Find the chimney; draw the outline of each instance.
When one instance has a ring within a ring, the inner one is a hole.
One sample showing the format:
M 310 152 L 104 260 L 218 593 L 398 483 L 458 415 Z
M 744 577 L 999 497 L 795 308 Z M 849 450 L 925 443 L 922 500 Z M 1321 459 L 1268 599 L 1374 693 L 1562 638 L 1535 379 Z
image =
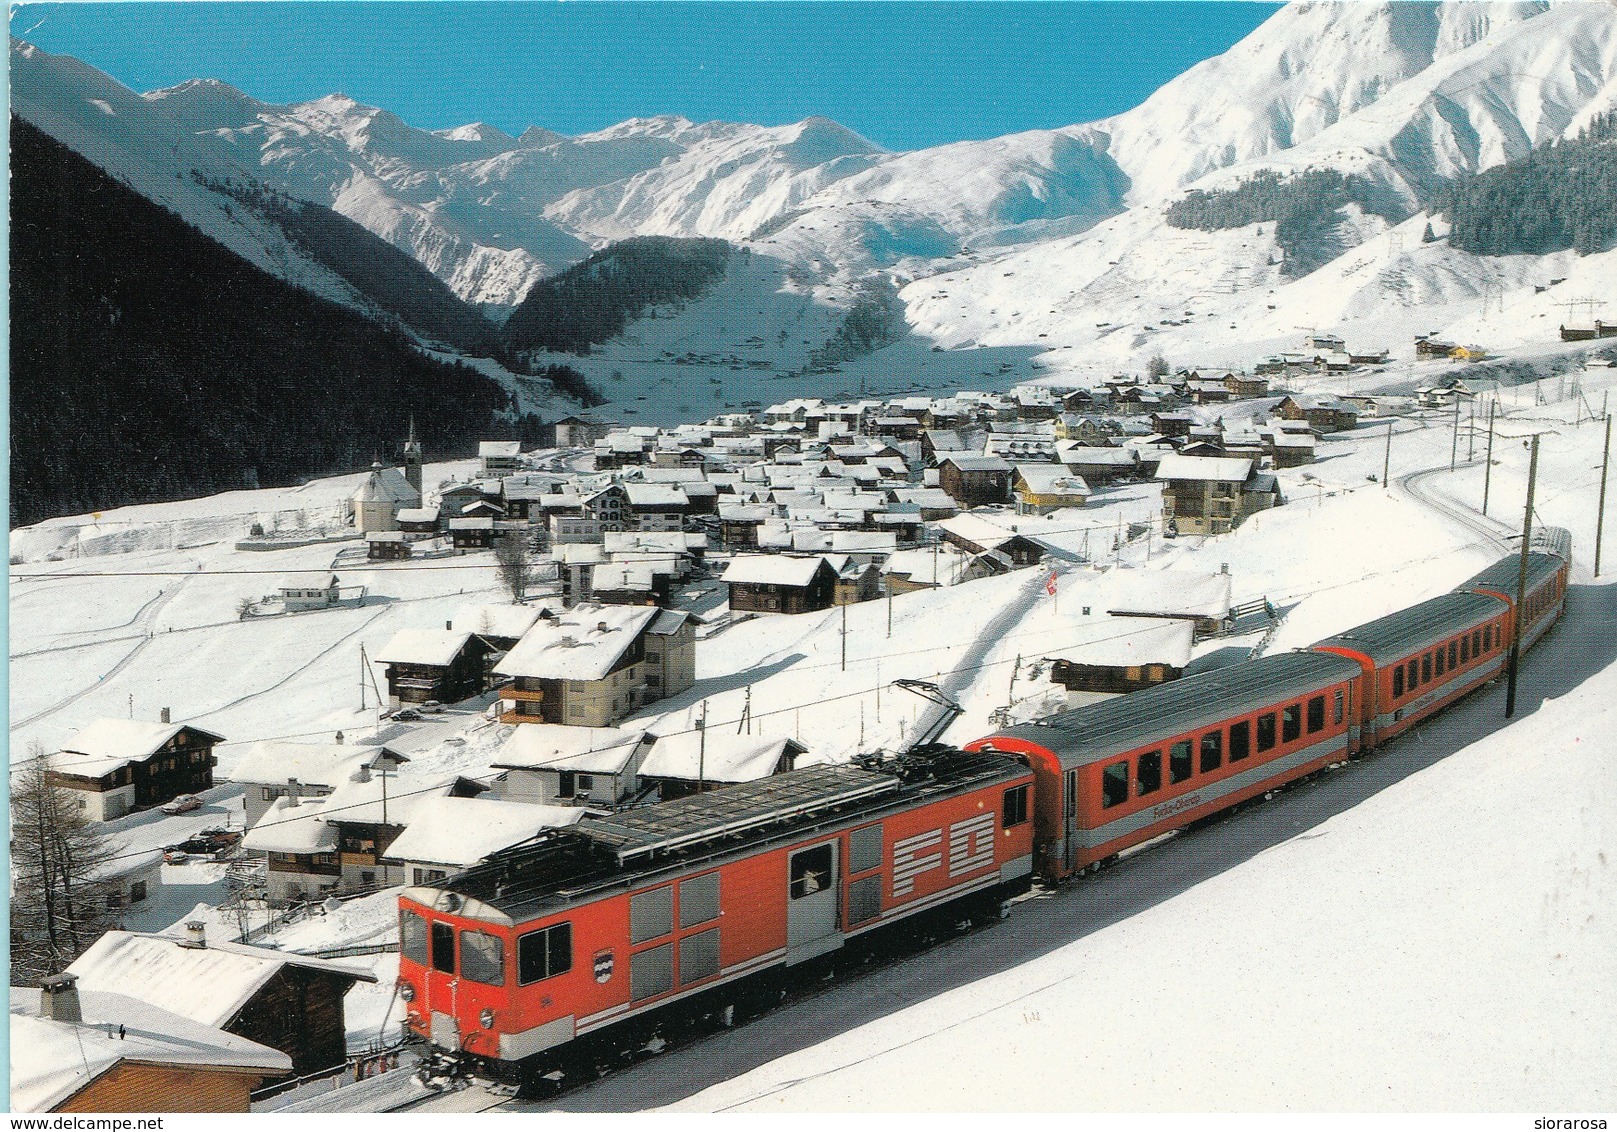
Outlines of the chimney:
M 300 784 L 296 778 L 292 777 L 287 780 L 287 791 L 286 795 L 288 808 L 295 808 L 299 805 L 300 791 Z
M 160 723 L 167 724 L 171 723 L 171 709 L 168 707 L 163 707 L 160 711 Z
M 575 638 L 569 635 L 561 637 L 561 643 L 562 647 L 567 648 L 575 647 L 577 643 Z
M 205 926 L 204 920 L 191 920 L 186 922 L 186 937 L 177 942 L 179 947 L 190 949 L 206 949 Z
M 445 631 L 453 631 L 453 624 L 452 620 L 445 620 Z
M 598 622 L 596 628 L 599 633 L 604 633 L 608 632 L 608 624 L 604 620 Z
M 41 1016 L 55 1021 L 75 1023 L 83 1021 L 77 987 L 78 976 L 66 972 L 46 979 L 41 983 Z

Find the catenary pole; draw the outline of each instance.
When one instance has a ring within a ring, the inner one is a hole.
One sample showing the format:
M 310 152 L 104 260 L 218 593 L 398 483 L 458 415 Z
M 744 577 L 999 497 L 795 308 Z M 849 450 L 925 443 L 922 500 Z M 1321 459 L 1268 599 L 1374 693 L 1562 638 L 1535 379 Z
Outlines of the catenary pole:
M 1497 408 L 1497 399 L 1490 404 L 1488 423 L 1488 439 L 1485 458 L 1485 472 L 1484 491 L 1481 510 L 1483 514 L 1487 514 L 1491 484 L 1492 454 L 1494 439 L 1495 412 Z
M 1515 605 L 1512 621 L 1512 633 L 1508 664 L 1508 677 L 1505 715 L 1507 719 L 1514 717 L 1524 605 L 1530 549 L 1533 508 L 1540 437 L 1536 433 L 1532 438 L 1526 502 L 1520 552 Z
M 1605 422 L 1605 435 L 1598 504 L 1593 571 L 1596 578 L 1600 576 L 1603 535 L 1604 514 L 1606 501 L 1611 441 L 1611 417 L 1607 414 Z
M 1393 422 L 1390 418 L 1387 422 L 1386 444 L 1384 456 L 1383 485 L 1385 491 L 1389 486 L 1388 481 L 1390 473 L 1390 451 L 1393 428 Z

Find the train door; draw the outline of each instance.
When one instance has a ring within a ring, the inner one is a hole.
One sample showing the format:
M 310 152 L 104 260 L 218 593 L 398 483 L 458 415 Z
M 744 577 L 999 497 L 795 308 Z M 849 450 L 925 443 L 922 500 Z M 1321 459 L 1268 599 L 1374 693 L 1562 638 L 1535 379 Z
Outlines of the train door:
M 1075 867 L 1078 842 L 1077 817 L 1078 773 L 1074 770 L 1067 773 L 1064 796 L 1063 815 L 1064 873 L 1070 873 Z
M 837 923 L 839 898 L 837 842 L 833 841 L 794 851 L 789 855 L 787 925 L 788 963 L 800 962 L 840 946 L 841 938 Z

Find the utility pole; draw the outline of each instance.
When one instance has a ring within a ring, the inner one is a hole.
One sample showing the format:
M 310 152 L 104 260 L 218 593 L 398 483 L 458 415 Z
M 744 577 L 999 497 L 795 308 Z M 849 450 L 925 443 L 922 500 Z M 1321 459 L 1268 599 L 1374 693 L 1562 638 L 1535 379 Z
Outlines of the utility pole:
M 846 657 L 847 651 L 846 647 L 847 635 L 847 605 L 845 602 L 841 607 L 841 671 L 846 672 Z
M 893 592 L 890 578 L 886 587 L 886 601 L 887 611 L 886 638 L 891 639 L 893 599 Z
M 1526 502 L 1521 543 L 1515 605 L 1512 621 L 1512 636 L 1508 660 L 1508 678 L 1505 716 L 1508 720 L 1514 716 L 1517 685 L 1524 602 L 1530 550 L 1532 519 L 1540 436 L 1536 433 L 1532 438 Z
M 698 794 L 705 792 L 705 736 L 707 712 L 707 700 L 703 699 L 701 703 L 701 715 L 696 724 L 699 737 L 698 785 Z
M 363 712 L 367 707 L 366 686 L 369 665 L 366 656 L 365 646 L 362 641 L 360 646 L 361 662 L 360 684 L 361 694 L 361 703 L 360 708 Z
M 1484 492 L 1481 510 L 1483 514 L 1487 514 L 1491 484 L 1492 453 L 1494 440 L 1494 433 L 1495 413 L 1498 404 L 1497 398 L 1490 405 L 1488 424 L 1489 430 L 1485 461 L 1485 475 Z
M 1470 407 L 1470 411 L 1468 423 L 1468 464 L 1474 460 L 1475 424 L 1475 401 L 1473 400 Z
M 1393 428 L 1393 422 L 1390 418 L 1387 423 L 1386 444 L 1385 444 L 1383 477 L 1382 478 L 1384 490 L 1388 489 L 1390 472 L 1390 450 Z
M 1597 579 L 1600 573 L 1604 514 L 1606 499 L 1611 441 L 1611 417 L 1607 414 L 1605 424 L 1605 436 L 1598 505 L 1594 559 L 1594 575 Z
M 1458 430 L 1460 415 L 1460 399 L 1457 393 L 1454 398 L 1453 436 L 1451 446 L 1451 463 L 1450 468 L 1451 472 L 1456 469 L 1457 455 Z

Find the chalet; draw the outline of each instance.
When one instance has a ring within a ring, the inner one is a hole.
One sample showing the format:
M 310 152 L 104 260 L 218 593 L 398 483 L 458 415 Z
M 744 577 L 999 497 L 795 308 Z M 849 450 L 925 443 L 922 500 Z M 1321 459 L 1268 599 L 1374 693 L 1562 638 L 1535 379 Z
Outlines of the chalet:
M 582 601 L 593 600 L 595 570 L 609 563 L 610 559 L 603 545 L 597 543 L 561 543 L 552 548 L 552 556 L 557 565 L 561 586 L 561 595 L 564 608 L 570 608 Z
M 1109 447 L 1092 447 L 1079 442 L 1062 442 L 1057 449 L 1057 461 L 1072 475 L 1080 476 L 1089 484 L 1106 484 L 1118 479 L 1132 479 L 1141 472 L 1141 460 L 1137 448 Z
M 718 512 L 722 540 L 726 548 L 735 551 L 755 549 L 758 545 L 758 532 L 760 527 L 776 515 L 775 507 L 768 504 L 749 504 L 735 503 L 719 505 Z
M 409 822 L 387 850 L 387 863 L 401 869 L 406 884 L 425 885 L 444 880 L 448 875 L 475 866 L 491 854 L 533 840 L 549 830 L 573 825 L 585 816 L 585 810 L 576 806 L 539 805 L 481 797 L 471 798 L 444 796 L 431 798 L 415 809 Z
M 734 612 L 772 612 L 795 614 L 827 609 L 834 605 L 837 574 L 824 557 L 792 557 L 768 555 L 739 555 L 732 560 L 723 577 L 729 588 L 729 607 Z
M 410 541 L 418 541 L 435 537 L 440 531 L 440 507 L 434 506 L 401 509 L 396 516 L 399 530 Z
M 542 615 L 542 607 L 535 605 L 503 604 L 471 604 L 458 609 L 446 627 L 451 631 L 475 634 L 489 644 L 497 652 L 509 651 Z
M 77 975 L 70 973 L 49 977 L 40 988 L 10 988 L 10 1109 L 26 1113 L 142 1113 L 249 1112 L 251 1094 L 266 1081 L 288 1076 L 294 1067 L 290 1055 L 194 1019 L 180 1011 L 162 1009 L 130 994 L 140 986 L 120 986 L 117 991 L 79 989 Z
M 658 787 L 661 800 L 666 801 L 726 785 L 754 781 L 794 769 L 798 758 L 808 749 L 794 738 L 770 738 L 713 729 L 685 731 L 655 738 L 638 771 L 644 782 Z
M 265 897 L 271 905 L 281 906 L 302 901 L 317 901 L 336 892 L 343 882 L 336 826 L 319 820 L 330 796 L 301 799 L 299 783 L 288 781 L 288 792 L 272 801 L 241 842 L 244 852 L 265 855 L 267 862 Z
M 882 573 L 878 564 L 868 560 L 861 560 L 849 555 L 833 553 L 825 557 L 837 575 L 832 603 L 837 606 L 856 604 L 877 599 L 881 594 Z
M 440 492 L 439 517 L 441 527 L 451 520 L 471 514 L 467 509 L 486 502 L 497 502 L 501 497 L 502 486 L 494 481 L 476 481 L 467 483 L 453 484 Z
M 1452 406 L 1456 400 L 1475 399 L 1477 393 L 1457 378 L 1448 378 L 1433 385 L 1418 387 L 1414 390 L 1417 404 L 1426 408 L 1446 408 Z
M 79 809 L 91 820 L 106 821 L 168 801 L 181 794 L 202 792 L 214 786 L 214 746 L 224 740 L 220 735 L 187 724 L 169 724 L 165 708 L 163 722 L 153 723 L 132 720 L 100 719 L 79 730 L 51 760 L 46 781 L 70 792 Z
M 436 630 L 406 628 L 398 631 L 372 659 L 386 668 L 389 701 L 394 705 L 430 702 L 456 703 L 482 693 L 487 688 L 485 659 L 494 649 L 487 639 L 473 632 L 452 629 Z
M 1432 338 L 1423 336 L 1416 338 L 1415 347 L 1417 357 L 1434 358 L 1432 357 L 1448 358 L 1456 347 L 1450 343 L 1445 343 Z
M 1456 346 L 1448 353 L 1451 360 L 1473 363 L 1486 359 L 1489 355 L 1485 347 L 1473 344 Z
M 295 574 L 284 577 L 277 585 L 285 612 L 300 612 L 326 608 L 338 604 L 341 595 L 338 577 L 334 574 L 327 572 L 318 574 Z
M 184 938 L 122 931 L 107 932 L 67 969 L 79 978 L 79 990 L 129 995 L 190 1020 L 279 1051 L 289 1057 L 294 1075 L 305 1075 L 347 1062 L 344 996 L 357 982 L 375 983 L 378 979 L 364 967 L 235 943 L 208 942 L 201 922 L 192 922 Z
M 1276 407 L 1276 414 L 1286 420 L 1297 421 L 1306 420 L 1310 427 L 1322 434 L 1326 434 L 1356 427 L 1358 420 L 1358 410 L 1352 405 L 1344 401 L 1314 397 L 1297 394 L 1284 397 Z
M 493 546 L 496 531 L 494 518 L 489 517 L 463 517 L 450 519 L 446 525 L 454 547 L 459 550 L 476 549 L 487 549 Z
M 682 692 L 694 681 L 695 622 L 686 615 L 652 608 L 581 603 L 559 616 L 544 614 L 495 668 L 496 673 L 513 678 L 501 691 L 501 721 L 507 723 L 550 723 L 595 727 L 609 726 L 646 703 Z
M 1278 503 L 1278 492 L 1272 477 L 1258 474 L 1252 461 L 1246 459 L 1189 457 L 1176 454 L 1162 458 L 1155 478 L 1163 482 L 1163 510 L 1166 529 L 1178 534 L 1221 534 L 1233 529 L 1248 516 Z
M 375 531 L 367 534 L 367 559 L 374 561 L 407 560 L 412 556 L 413 548 L 403 531 Z
M 555 444 L 559 448 L 587 447 L 608 434 L 615 427 L 611 424 L 600 422 L 577 416 L 567 416 L 555 422 Z
M 631 605 L 661 607 L 671 603 L 675 576 L 679 570 L 676 556 L 665 555 L 633 560 L 618 559 L 598 565 L 593 569 L 590 584 L 590 599 L 605 605 Z
M 520 441 L 481 441 L 479 445 L 479 457 L 481 474 L 488 477 L 500 476 L 517 471 L 521 466 Z
M 543 501 L 551 493 L 550 482 L 536 482 L 517 476 L 507 476 L 501 482 L 501 499 L 505 516 L 510 519 L 537 522 L 544 518 Z
M 245 787 L 245 826 L 250 829 L 257 825 L 276 800 L 295 793 L 301 800 L 328 796 L 362 764 L 374 761 L 378 753 L 376 747 L 357 747 L 335 742 L 327 743 L 298 742 L 287 740 L 262 740 L 252 744 L 230 771 L 230 780 Z
M 1045 515 L 1058 509 L 1084 507 L 1092 493 L 1085 480 L 1058 464 L 1018 465 L 1014 483 L 1017 513 L 1027 515 Z
M 1273 459 L 1275 468 L 1288 468 L 1311 464 L 1315 458 L 1315 438 L 1312 430 L 1293 430 L 1274 428 L 1265 437 L 1265 453 Z
M 1311 351 L 1322 352 L 1331 352 L 1344 350 L 1344 339 L 1333 335 L 1320 333 L 1314 333 L 1305 338 L 1304 348 Z
M 1008 503 L 1011 499 L 1012 465 L 998 456 L 951 455 L 941 460 L 938 466 L 938 485 L 963 508 Z
M 929 548 L 898 551 L 889 557 L 884 567 L 883 580 L 888 593 L 896 594 L 954 585 L 1006 572 L 1011 565 L 1008 559 L 996 554 L 969 554 L 948 544 L 935 544 Z
M 1227 623 L 1231 616 L 1232 577 L 1226 573 L 1207 573 L 1170 569 L 1166 570 L 1118 570 L 1107 573 L 1098 598 L 1108 615 L 1118 618 L 1140 618 L 1181 622 L 1197 633 L 1212 633 Z M 1188 649 L 1180 665 L 1188 661 Z
M 1269 382 L 1265 377 L 1249 376 L 1243 374 L 1227 373 L 1222 381 L 1232 397 L 1239 398 L 1252 398 L 1268 396 Z
M 1089 694 L 1122 694 L 1179 678 L 1189 662 L 1194 638 L 1193 626 L 1188 622 L 1098 613 L 1064 621 L 1057 636 L 1061 645 L 1059 657 L 1052 657 L 1050 680 L 1072 693 Z
M 972 449 L 958 431 L 939 429 L 923 430 L 920 440 L 922 459 L 927 467 L 936 467 L 940 459 L 952 454 L 970 454 Z
M 678 484 L 636 482 L 621 485 L 626 497 L 628 515 L 634 530 L 656 532 L 683 530 L 684 516 L 690 511 L 690 502 L 682 486 Z
M 984 518 L 973 515 L 961 515 L 935 524 L 940 536 L 945 543 L 952 545 L 970 555 L 980 555 L 992 552 L 1002 556 L 1012 565 L 1019 567 L 1036 564 L 1045 553 L 1045 547 L 1038 542 Z
M 1385 347 L 1377 351 L 1355 353 L 1351 351 L 1348 352 L 1348 359 L 1349 363 L 1356 366 L 1361 365 L 1384 365 L 1389 361 L 1390 353 Z
M 1072 441 L 1084 445 L 1105 446 L 1110 443 L 1111 432 L 1095 417 L 1067 413 L 1058 418 L 1053 427 L 1053 435 L 1059 441 Z
M 505 774 L 495 787 L 498 799 L 548 807 L 561 806 L 596 807 L 611 810 L 635 796 L 641 790 L 637 773 L 647 738 L 642 730 L 541 724 L 525 724 L 514 729 L 491 765 Z
M 1156 433 L 1164 437 L 1171 438 L 1186 437 L 1197 423 L 1196 417 L 1189 413 L 1171 412 L 1157 412 L 1150 415 L 1151 426 Z

